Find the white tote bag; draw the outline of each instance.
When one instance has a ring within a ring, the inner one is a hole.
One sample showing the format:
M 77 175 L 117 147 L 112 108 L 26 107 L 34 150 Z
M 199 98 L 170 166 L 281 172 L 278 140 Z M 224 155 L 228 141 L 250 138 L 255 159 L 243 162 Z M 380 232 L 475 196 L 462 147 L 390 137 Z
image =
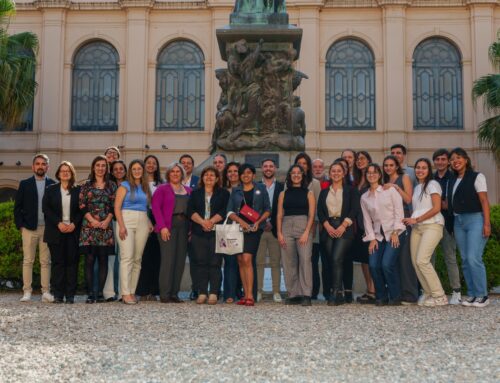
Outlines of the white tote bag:
M 243 244 L 244 238 L 243 233 L 239 224 L 235 222 L 231 224 L 227 224 L 228 216 L 234 212 L 229 212 L 223 224 L 215 225 L 216 235 L 216 248 L 214 252 L 224 254 L 231 255 L 243 253 Z

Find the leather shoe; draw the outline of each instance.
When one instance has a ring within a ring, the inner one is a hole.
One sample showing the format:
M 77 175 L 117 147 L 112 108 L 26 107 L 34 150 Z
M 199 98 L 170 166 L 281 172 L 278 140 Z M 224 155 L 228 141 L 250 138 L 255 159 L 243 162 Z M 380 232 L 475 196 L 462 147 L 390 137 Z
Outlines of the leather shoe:
M 285 301 L 285 305 L 300 305 L 302 302 L 302 296 L 295 296 L 297 297 L 286 298 Z
M 62 297 L 55 297 L 53 303 L 58 304 L 64 303 L 64 301 Z
M 170 297 L 160 297 L 160 302 L 163 303 L 173 303 L 172 298 Z
M 184 303 L 183 299 L 182 301 L 178 296 L 173 296 L 170 298 L 171 302 L 176 303 Z
M 68 304 L 73 304 L 74 302 L 74 297 L 72 296 L 68 297 L 66 297 L 66 299 L 65 303 Z
M 311 297 L 307 296 L 305 296 L 302 298 L 301 305 L 304 306 L 310 306 L 312 305 L 311 301 Z

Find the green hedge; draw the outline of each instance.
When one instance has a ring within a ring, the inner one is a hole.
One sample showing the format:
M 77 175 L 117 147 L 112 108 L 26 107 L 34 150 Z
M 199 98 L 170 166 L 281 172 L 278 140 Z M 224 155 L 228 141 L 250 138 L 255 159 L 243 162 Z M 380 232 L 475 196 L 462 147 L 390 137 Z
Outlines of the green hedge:
M 21 287 L 22 275 L 22 252 L 21 235 L 15 226 L 13 216 L 13 202 L 0 203 L 0 279 L 11 281 L 15 287 Z M 487 244 L 484 256 L 483 258 L 486 266 L 488 283 L 488 288 L 500 286 L 500 205 L 491 206 L 492 234 Z M 447 292 L 451 292 L 446 267 L 440 246 L 438 247 L 436 261 L 436 270 Z M 39 286 L 39 261 L 35 262 L 33 279 L 34 287 Z M 80 264 L 79 273 L 79 285 L 82 286 L 83 280 L 83 266 Z M 462 283 L 465 291 L 465 283 L 461 272 L 462 279 Z M 457 261 L 461 263 L 459 255 Z
M 3 282 L 10 281 L 10 286 L 0 286 L 1 287 L 9 287 L 22 288 L 22 262 L 23 258 L 21 232 L 15 227 L 13 212 L 14 205 L 13 201 L 0 203 L 0 278 Z M 40 267 L 38 255 L 34 264 L 33 279 L 33 286 L 35 289 L 40 287 Z M 82 264 L 83 258 L 81 256 L 79 271 L 79 286 L 83 286 L 84 273 Z

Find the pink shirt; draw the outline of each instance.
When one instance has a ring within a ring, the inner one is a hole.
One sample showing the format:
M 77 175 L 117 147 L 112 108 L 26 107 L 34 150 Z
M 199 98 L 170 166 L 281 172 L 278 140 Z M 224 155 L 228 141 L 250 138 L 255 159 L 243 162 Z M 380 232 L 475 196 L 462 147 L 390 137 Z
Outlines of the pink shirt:
M 367 242 L 375 239 L 382 242 L 384 236 L 388 242 L 393 231 L 397 231 L 399 235 L 407 229 L 402 222 L 404 215 L 403 204 L 402 199 L 398 192 L 393 188 L 384 191 L 381 185 L 373 192 L 370 190 L 364 193 L 361 198 L 361 205 L 365 229 L 365 235 L 362 240 Z M 385 235 L 382 237 L 381 229 Z

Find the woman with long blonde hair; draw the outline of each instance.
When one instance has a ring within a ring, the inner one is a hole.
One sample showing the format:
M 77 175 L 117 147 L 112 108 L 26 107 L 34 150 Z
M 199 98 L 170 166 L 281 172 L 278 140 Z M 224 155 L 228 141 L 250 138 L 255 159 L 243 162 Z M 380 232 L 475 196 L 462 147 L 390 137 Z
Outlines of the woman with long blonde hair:
M 147 215 L 147 207 L 151 197 L 148 182 L 143 163 L 141 160 L 133 160 L 129 166 L 127 174 L 127 180 L 122 182 L 116 193 L 115 206 L 115 214 L 118 225 L 118 238 L 120 249 L 120 293 L 125 304 L 136 304 L 135 292 L 137 285 L 141 268 L 142 255 L 149 233 L 152 229 L 152 225 Z

